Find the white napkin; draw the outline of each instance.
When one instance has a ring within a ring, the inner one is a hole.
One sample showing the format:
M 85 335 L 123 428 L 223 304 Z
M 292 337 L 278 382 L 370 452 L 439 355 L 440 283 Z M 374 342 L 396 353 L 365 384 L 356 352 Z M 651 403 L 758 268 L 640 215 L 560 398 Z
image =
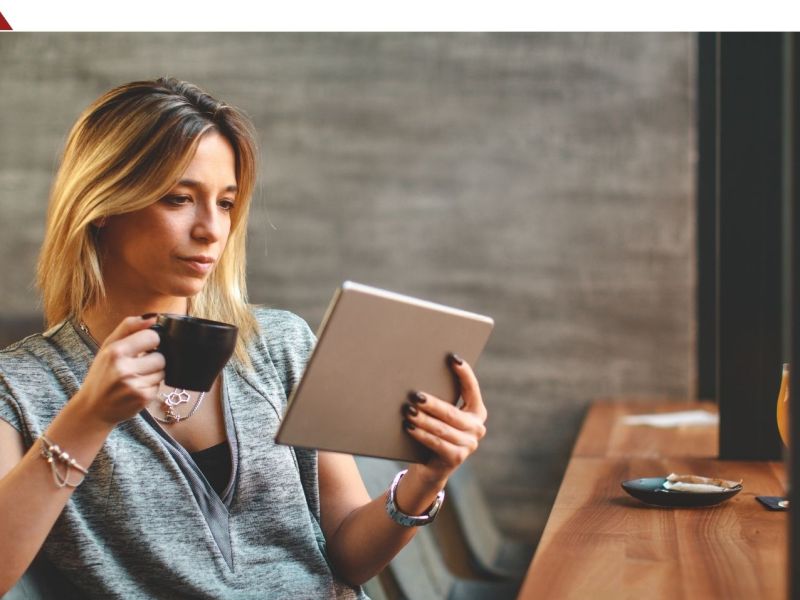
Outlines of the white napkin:
M 721 492 L 727 491 L 729 488 L 708 484 L 699 484 L 665 481 L 663 485 L 664 489 L 680 491 L 700 493 Z
M 627 425 L 644 425 L 663 428 L 686 426 L 693 426 L 716 425 L 719 421 L 718 415 L 705 410 L 689 410 L 668 413 L 664 413 L 637 415 L 630 415 L 623 417 L 623 423 Z
M 742 485 L 742 480 L 736 481 L 692 475 L 679 475 L 675 473 L 670 473 L 663 484 L 664 489 L 698 493 L 721 492 L 727 491 Z

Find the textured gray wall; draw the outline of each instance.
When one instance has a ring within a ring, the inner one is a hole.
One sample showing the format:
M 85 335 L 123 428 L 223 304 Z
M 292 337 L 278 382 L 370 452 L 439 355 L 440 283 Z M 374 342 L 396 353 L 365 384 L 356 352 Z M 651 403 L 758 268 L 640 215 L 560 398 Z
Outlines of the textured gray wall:
M 6 317 L 30 313 L 37 299 L 31 284 L 50 182 L 67 130 L 84 106 L 109 87 L 126 81 L 168 74 L 192 81 L 253 115 L 264 151 L 263 176 L 250 229 L 249 281 L 252 300 L 295 310 L 317 327 L 334 287 L 347 278 L 494 315 L 498 325 L 478 369 L 490 413 L 489 434 L 473 462 L 503 528 L 517 535 L 535 536 L 546 518 L 587 401 L 608 394 L 692 395 L 694 389 L 695 323 L 693 300 L 695 285 L 693 198 L 694 37 L 686 34 L 158 34 L 7 34 L 0 37 L 0 303 Z

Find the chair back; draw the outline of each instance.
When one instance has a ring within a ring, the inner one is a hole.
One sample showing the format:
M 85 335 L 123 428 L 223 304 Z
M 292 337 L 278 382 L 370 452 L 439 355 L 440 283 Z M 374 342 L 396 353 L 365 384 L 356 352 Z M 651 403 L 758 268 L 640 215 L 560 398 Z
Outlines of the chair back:
M 387 567 L 393 580 L 404 597 L 415 600 L 445 600 L 448 596 L 455 580 L 446 567 L 433 536 L 433 532 L 421 526 L 415 537 L 397 555 Z M 356 462 L 367 489 L 372 498 L 381 496 L 387 489 L 394 477 L 403 467 L 394 461 L 364 457 L 356 457 Z
M 473 472 L 467 463 L 463 463 L 451 476 L 448 481 L 447 490 L 449 504 L 456 518 L 470 550 L 476 557 L 479 563 L 485 565 L 493 565 L 496 561 L 502 545 L 503 539 L 494 522 L 484 495 Z

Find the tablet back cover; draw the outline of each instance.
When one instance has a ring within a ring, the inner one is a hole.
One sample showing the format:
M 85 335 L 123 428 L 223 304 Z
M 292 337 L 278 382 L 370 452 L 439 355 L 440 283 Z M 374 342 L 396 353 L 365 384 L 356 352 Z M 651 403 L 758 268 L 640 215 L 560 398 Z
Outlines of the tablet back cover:
M 457 382 L 447 363 L 447 355 L 454 351 L 474 367 L 493 327 L 492 318 L 351 282 L 345 282 L 335 293 L 318 333 L 318 340 L 301 379 L 291 394 L 286 414 L 276 437 L 277 443 L 413 462 L 425 462 L 430 452 L 409 436 L 402 427 L 402 409 L 411 391 L 427 392 L 454 404 L 459 396 Z

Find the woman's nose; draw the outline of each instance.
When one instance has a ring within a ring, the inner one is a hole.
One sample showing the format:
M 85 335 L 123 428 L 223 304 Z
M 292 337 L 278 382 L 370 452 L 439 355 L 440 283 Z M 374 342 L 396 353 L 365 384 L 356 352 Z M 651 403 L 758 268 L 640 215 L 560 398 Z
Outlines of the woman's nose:
M 222 217 L 216 209 L 216 205 L 212 208 L 204 204 L 196 206 L 195 217 L 192 229 L 192 237 L 202 240 L 208 243 L 213 243 L 220 239 L 224 225 Z

